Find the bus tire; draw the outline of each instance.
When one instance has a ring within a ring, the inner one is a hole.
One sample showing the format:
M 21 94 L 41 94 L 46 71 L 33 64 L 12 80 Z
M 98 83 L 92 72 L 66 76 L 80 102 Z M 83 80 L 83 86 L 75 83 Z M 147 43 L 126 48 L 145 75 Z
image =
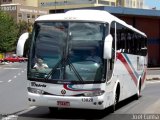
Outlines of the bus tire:
M 115 113 L 113 112 L 115 111 L 119 100 L 120 92 L 120 85 L 118 83 L 117 88 L 115 94 L 113 106 L 112 104 L 111 109 L 111 113 Z
M 139 81 L 138 90 L 135 97 L 137 101 L 140 97 L 141 95 L 141 80 Z

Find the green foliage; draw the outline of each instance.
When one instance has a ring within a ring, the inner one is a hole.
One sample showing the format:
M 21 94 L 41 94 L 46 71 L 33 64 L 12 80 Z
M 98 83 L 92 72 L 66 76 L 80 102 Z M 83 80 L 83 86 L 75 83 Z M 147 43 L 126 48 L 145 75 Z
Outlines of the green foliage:
M 18 39 L 23 33 L 27 32 L 31 33 L 32 31 L 32 25 L 34 24 L 30 23 L 27 23 L 26 21 L 22 21 L 18 23 L 19 32 L 18 33 Z M 25 44 L 24 49 L 24 56 L 27 56 L 28 55 L 29 41 L 30 43 L 29 39 L 28 39 Z M 18 41 L 17 40 L 17 42 L 18 42 Z
M 29 23 L 25 21 L 21 21 L 17 24 L 15 20 L 8 14 L 2 11 L 0 11 L 0 53 L 11 52 L 9 51 L 14 51 L 16 50 L 16 46 L 19 38 L 23 33 L 27 32 L 31 32 L 32 30 L 32 23 Z
M 28 31 L 27 29 L 28 27 L 28 23 L 25 21 L 20 21 L 18 24 L 18 31 L 19 29 L 18 33 L 18 37 L 19 37 L 24 33 Z
M 4 12 L 0 11 L 0 52 L 4 52 L 13 51 L 16 49 L 17 38 L 18 34 L 18 28 L 16 23 L 11 16 Z

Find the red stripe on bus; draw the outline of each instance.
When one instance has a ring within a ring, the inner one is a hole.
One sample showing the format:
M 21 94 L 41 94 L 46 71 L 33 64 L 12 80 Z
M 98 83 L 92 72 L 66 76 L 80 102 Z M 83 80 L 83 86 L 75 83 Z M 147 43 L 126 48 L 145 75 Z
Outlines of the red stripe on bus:
M 135 76 L 133 71 L 129 65 L 124 57 L 121 53 L 117 53 L 117 59 L 119 59 L 123 64 L 126 68 L 128 72 L 132 78 L 132 79 L 137 87 L 137 78 Z
M 146 69 L 145 69 L 142 79 L 142 85 L 143 85 L 146 78 Z
M 99 88 L 87 89 L 81 89 L 69 87 L 70 86 L 72 85 L 64 84 L 63 86 L 66 90 L 75 91 L 96 91 L 101 89 Z
M 78 90 L 70 89 L 67 84 L 64 84 L 63 86 L 66 90 L 75 91 L 80 91 Z

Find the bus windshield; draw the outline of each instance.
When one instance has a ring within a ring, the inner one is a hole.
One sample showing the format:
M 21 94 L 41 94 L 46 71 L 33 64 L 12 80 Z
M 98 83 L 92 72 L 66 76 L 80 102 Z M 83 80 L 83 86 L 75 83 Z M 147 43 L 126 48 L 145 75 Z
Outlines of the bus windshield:
M 67 21 L 55 22 L 44 21 L 35 23 L 32 35 L 32 41 L 30 51 L 29 60 L 29 64 L 28 78 L 37 80 L 58 81 L 79 81 L 83 82 L 88 81 L 102 81 L 103 79 L 104 70 L 103 66 L 104 62 L 103 57 L 103 49 L 104 39 L 107 33 L 108 25 L 103 23 L 89 22 L 76 22 L 72 21 L 72 22 Z

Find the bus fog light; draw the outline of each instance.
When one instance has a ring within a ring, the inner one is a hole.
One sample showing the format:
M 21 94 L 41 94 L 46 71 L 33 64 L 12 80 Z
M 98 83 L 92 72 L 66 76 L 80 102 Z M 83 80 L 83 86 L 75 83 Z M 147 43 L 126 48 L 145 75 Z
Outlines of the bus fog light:
M 104 101 L 99 101 L 98 103 L 100 106 L 103 102 Z
M 102 90 L 98 90 L 96 91 L 88 92 L 84 93 L 84 96 L 89 97 L 100 96 L 104 94 L 104 91 Z
M 45 92 L 44 91 L 39 89 L 33 88 L 28 87 L 28 92 L 29 92 L 41 95 Z
M 28 101 L 31 101 L 31 98 L 28 98 Z

